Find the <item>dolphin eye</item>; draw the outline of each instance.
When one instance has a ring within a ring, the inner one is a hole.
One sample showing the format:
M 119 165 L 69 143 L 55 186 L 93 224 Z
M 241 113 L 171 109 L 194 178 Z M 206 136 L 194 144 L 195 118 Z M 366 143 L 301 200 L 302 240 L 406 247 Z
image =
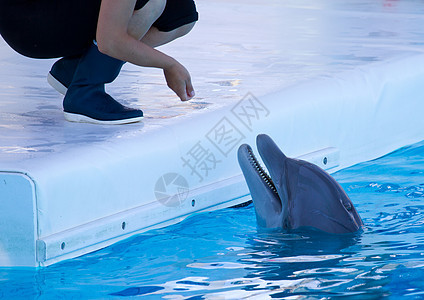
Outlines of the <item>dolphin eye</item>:
M 350 202 L 346 202 L 348 203 L 343 203 L 344 207 L 349 211 L 353 210 L 352 209 L 352 206 Z

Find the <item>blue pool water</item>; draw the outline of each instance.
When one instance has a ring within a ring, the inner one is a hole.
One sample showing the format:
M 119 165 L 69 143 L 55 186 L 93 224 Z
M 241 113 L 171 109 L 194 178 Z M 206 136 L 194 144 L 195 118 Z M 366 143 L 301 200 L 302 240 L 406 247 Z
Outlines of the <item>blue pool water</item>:
M 413 146 L 404 148 L 380 159 L 358 165 L 334 174 L 351 198 L 366 225 L 363 233 L 341 236 L 302 232 L 293 233 L 257 230 L 253 206 L 227 209 L 195 216 L 176 225 L 142 234 L 97 252 L 39 270 L 23 269 L 0 269 L 0 297 L 7 299 L 123 299 L 140 296 L 144 299 L 282 299 L 316 299 L 345 297 L 350 299 L 411 298 L 424 298 L 424 179 L 424 142 Z

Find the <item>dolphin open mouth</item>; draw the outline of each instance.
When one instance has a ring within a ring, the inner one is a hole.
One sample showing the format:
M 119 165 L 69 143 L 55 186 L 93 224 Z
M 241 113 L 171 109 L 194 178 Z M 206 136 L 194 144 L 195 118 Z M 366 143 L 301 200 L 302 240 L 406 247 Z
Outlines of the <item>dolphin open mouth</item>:
M 266 194 L 279 202 L 281 201 L 276 187 L 273 181 L 270 176 L 264 168 L 260 163 L 253 152 L 252 148 L 248 144 L 244 144 L 239 147 L 238 153 L 238 157 L 239 163 L 253 198 L 257 195 L 262 197 Z
M 267 228 L 277 228 L 282 227 L 282 219 L 281 215 L 282 211 L 282 202 L 277 190 L 276 186 L 270 176 L 261 165 L 255 156 L 251 147 L 246 144 L 244 144 L 239 147 L 238 154 L 238 160 L 250 192 L 255 208 L 257 218 L 257 222 L 260 227 Z
M 248 155 L 248 159 L 252 167 L 263 181 L 275 194 L 279 199 L 279 197 L 278 192 L 276 188 L 274 183 L 269 175 L 264 169 L 257 159 L 253 152 L 252 148 L 249 145 L 246 150 Z

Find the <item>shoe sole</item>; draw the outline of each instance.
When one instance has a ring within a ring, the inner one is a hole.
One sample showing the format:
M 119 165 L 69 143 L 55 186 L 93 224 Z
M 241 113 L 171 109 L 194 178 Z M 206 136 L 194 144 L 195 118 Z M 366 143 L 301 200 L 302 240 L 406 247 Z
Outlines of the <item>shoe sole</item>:
M 142 117 L 138 117 L 126 119 L 105 121 L 94 119 L 83 115 L 65 112 L 64 111 L 64 116 L 67 121 L 81 123 L 101 124 L 102 125 L 118 125 L 134 123 L 139 122 L 144 118 Z
M 65 86 L 50 73 L 52 72 L 49 72 L 47 76 L 47 81 L 50 85 L 52 87 L 58 92 L 63 95 L 65 95 L 67 91 L 67 87 Z

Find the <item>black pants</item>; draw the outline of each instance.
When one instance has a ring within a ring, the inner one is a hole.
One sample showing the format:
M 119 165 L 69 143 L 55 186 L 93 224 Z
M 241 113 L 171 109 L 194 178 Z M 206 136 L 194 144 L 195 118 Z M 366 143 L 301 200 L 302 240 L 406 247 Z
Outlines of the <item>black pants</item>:
M 95 38 L 101 0 L 0 0 L 0 33 L 6 42 L 16 51 L 25 56 L 35 58 L 51 58 L 78 55 L 85 51 Z M 171 31 L 183 25 L 196 21 L 199 17 L 193 0 L 167 0 L 165 11 L 153 25 L 162 31 Z M 138 0 L 135 9 L 141 9 L 149 0 Z

